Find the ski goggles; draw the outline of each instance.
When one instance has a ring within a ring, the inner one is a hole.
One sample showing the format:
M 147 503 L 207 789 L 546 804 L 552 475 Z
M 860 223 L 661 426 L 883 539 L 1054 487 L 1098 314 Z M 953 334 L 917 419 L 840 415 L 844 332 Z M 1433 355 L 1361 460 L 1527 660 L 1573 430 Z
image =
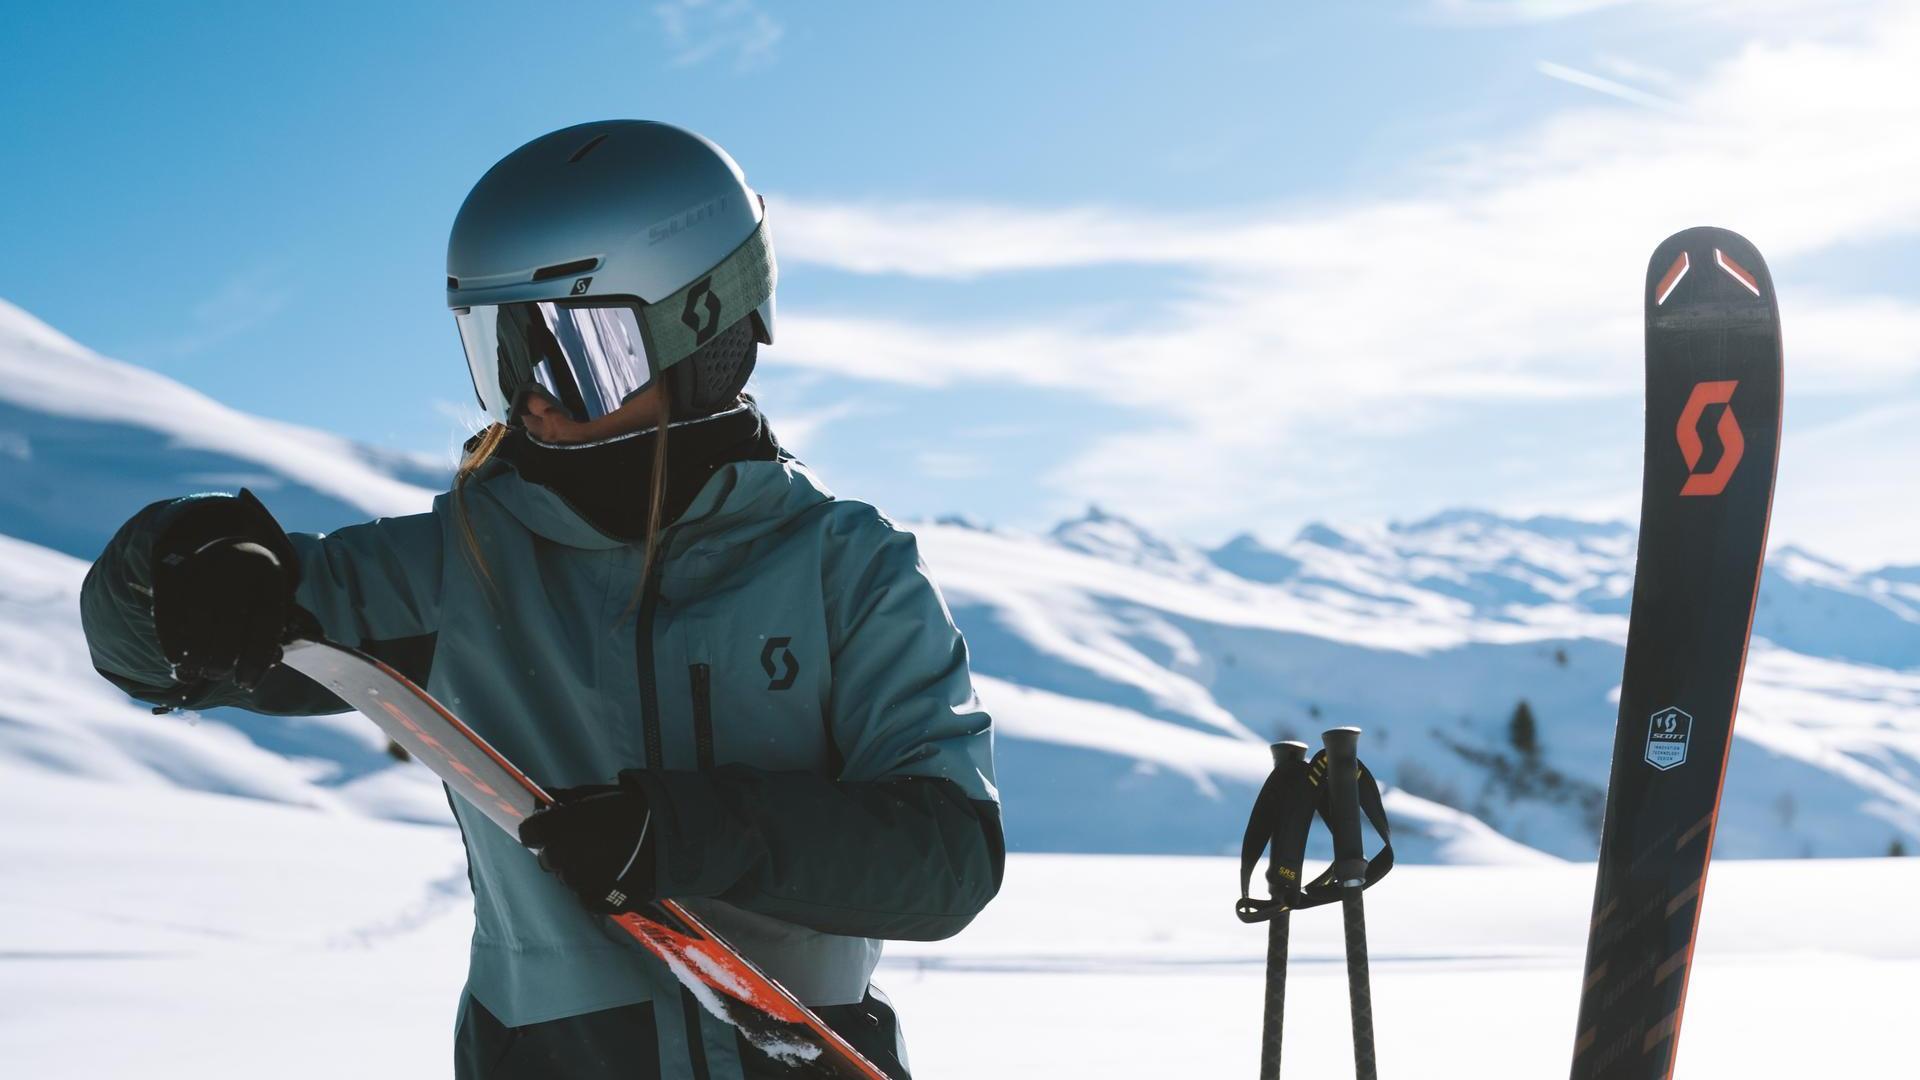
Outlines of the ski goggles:
M 479 404 L 493 420 L 508 424 L 524 408 L 528 395 L 540 393 L 584 423 L 608 414 L 650 385 L 653 379 L 709 342 L 717 333 L 759 309 L 773 294 L 776 270 L 764 220 L 745 241 L 705 275 L 652 304 L 630 296 L 573 297 L 453 308 Z

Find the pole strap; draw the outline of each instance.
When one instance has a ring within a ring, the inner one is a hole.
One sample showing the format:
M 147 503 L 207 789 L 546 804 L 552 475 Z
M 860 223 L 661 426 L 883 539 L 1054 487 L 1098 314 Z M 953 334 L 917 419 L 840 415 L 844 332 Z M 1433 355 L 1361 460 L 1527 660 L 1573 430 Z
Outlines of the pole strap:
M 1299 873 L 1311 820 L 1316 813 L 1325 821 L 1330 813 L 1330 794 L 1324 782 L 1327 772 L 1326 753 L 1322 749 L 1307 764 L 1293 763 L 1276 767 L 1260 788 L 1241 847 L 1240 896 L 1235 908 L 1237 917 L 1246 924 L 1264 922 L 1291 911 L 1320 906 L 1340 900 L 1347 890 L 1337 885 L 1333 866 L 1305 885 L 1299 885 Z M 1394 863 L 1389 827 L 1379 786 L 1363 761 L 1359 763 L 1358 792 L 1360 809 L 1382 841 L 1382 849 L 1367 862 L 1363 890 L 1388 875 Z M 1251 878 L 1261 855 L 1276 840 L 1287 849 L 1271 851 L 1268 876 L 1269 898 L 1259 899 L 1251 897 Z
M 1260 788 L 1243 837 L 1240 873 L 1240 898 L 1236 905 L 1236 915 L 1247 924 L 1263 922 L 1287 911 L 1298 888 L 1299 869 L 1304 859 L 1306 834 L 1314 809 L 1313 787 L 1306 782 L 1305 762 L 1295 761 L 1278 764 Z M 1268 875 L 1270 899 L 1258 900 L 1251 897 L 1251 878 L 1262 853 L 1271 845 L 1278 845 L 1272 852 Z

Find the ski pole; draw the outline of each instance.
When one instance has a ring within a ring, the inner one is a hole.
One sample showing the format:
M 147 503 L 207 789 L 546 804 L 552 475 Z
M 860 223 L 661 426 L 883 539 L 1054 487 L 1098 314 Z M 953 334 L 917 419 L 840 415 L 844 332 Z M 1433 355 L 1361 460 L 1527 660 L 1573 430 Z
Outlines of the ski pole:
M 1276 899 L 1291 895 L 1298 886 L 1307 833 L 1312 821 L 1312 803 L 1304 775 L 1307 744 L 1296 741 L 1273 743 L 1274 774 L 1280 795 L 1271 820 L 1269 865 L 1267 871 L 1269 895 Z M 1284 908 L 1270 919 L 1266 970 L 1267 974 L 1262 1033 L 1261 1080 L 1278 1080 L 1280 1069 L 1290 922 L 1289 915 Z M 1304 812 L 1293 812 L 1293 803 L 1300 802 Z
M 1323 740 L 1327 756 L 1328 811 L 1326 820 L 1332 834 L 1335 858 L 1331 871 L 1333 882 L 1342 892 L 1347 964 L 1357 1080 L 1377 1080 L 1363 896 L 1368 868 L 1360 830 L 1358 740 L 1360 728 L 1344 727 L 1324 731 Z

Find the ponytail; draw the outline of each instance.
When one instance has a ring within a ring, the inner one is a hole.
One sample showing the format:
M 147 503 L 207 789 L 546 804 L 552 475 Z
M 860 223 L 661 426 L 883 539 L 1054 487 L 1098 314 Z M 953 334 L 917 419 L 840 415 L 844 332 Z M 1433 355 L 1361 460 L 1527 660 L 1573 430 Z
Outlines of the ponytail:
M 464 488 L 473 475 L 491 459 L 511 429 L 505 424 L 493 423 L 477 435 L 470 444 L 455 473 L 452 492 L 458 524 L 461 531 L 462 549 L 489 593 L 490 601 L 498 598 L 496 586 L 481 549 L 466 506 Z

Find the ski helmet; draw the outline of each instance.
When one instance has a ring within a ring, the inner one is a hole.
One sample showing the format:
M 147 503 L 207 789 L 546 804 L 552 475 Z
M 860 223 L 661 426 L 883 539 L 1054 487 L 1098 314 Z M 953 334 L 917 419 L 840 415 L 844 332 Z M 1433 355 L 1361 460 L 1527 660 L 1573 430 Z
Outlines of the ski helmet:
M 541 393 L 583 422 L 603 416 L 659 379 L 667 378 L 676 414 L 705 416 L 733 402 L 752 371 L 758 344 L 772 342 L 776 264 L 765 222 L 764 201 L 747 186 L 741 169 L 723 149 L 697 134 L 656 121 L 616 120 L 577 125 L 541 136 L 504 157 L 475 184 L 456 216 L 448 244 L 448 293 L 481 407 L 497 422 L 511 423 L 530 393 Z

